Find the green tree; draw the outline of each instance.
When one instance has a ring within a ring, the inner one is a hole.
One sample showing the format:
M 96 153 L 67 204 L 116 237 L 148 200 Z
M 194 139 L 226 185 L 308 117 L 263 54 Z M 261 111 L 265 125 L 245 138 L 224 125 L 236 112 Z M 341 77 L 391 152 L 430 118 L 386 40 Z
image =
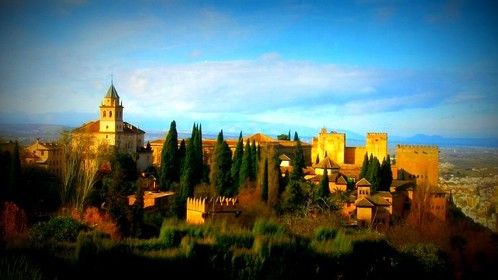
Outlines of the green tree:
M 287 135 L 289 141 L 290 139 L 291 141 L 291 130 L 288 131 L 288 137 Z
M 318 196 L 324 198 L 328 197 L 330 194 L 329 185 L 328 172 L 327 168 L 324 169 L 324 173 L 322 176 L 320 183 L 319 191 L 318 192 Z
M 184 139 L 182 139 L 180 143 L 179 147 L 177 151 L 177 155 L 178 167 L 180 171 L 180 177 L 181 175 L 181 171 L 183 167 L 184 161 L 185 163 L 186 151 L 186 143 Z
M 137 184 L 137 189 L 135 193 L 136 200 L 132 208 L 132 217 L 130 233 L 136 237 L 140 237 L 142 233 L 142 228 L 144 224 L 144 210 L 143 212 L 144 204 L 144 191 L 141 186 Z
M 199 183 L 203 180 L 204 168 L 203 150 L 202 143 L 202 128 L 200 124 L 198 126 L 194 123 L 191 140 L 192 138 L 194 149 L 194 153 L 193 176 L 193 180 L 194 184 L 198 184 Z
M 211 168 L 210 176 L 210 180 L 211 184 L 219 195 L 229 196 L 233 195 L 231 186 L 231 162 L 232 160 L 231 151 L 227 143 L 223 139 L 223 130 L 218 134 L 217 142 L 215 146 Z
M 293 141 L 297 142 L 300 141 L 297 131 L 295 131 L 294 137 Z
M 380 175 L 380 165 L 379 161 L 375 156 L 372 161 L 371 167 L 369 168 L 367 176 L 367 180 L 372 184 L 372 191 L 374 192 L 379 190 L 380 180 L 381 182 Z
M 253 169 L 252 151 L 249 140 L 246 143 L 243 153 L 242 161 L 240 169 L 239 179 L 240 181 L 239 185 L 244 185 L 247 181 L 251 181 L 251 173 Z
M 262 181 L 261 192 L 261 197 L 262 201 L 267 202 L 268 202 L 268 190 L 269 186 L 268 169 L 268 158 L 266 158 L 264 162 L 264 168 Z
M 178 141 L 178 137 L 176 127 L 176 122 L 173 120 L 170 125 L 170 129 L 169 130 L 162 149 L 161 157 L 160 176 L 159 181 L 161 190 L 169 190 L 173 182 L 178 182 L 180 170 L 179 169 L 179 163 L 177 157 Z
M 296 180 L 290 180 L 283 195 L 282 206 L 282 210 L 286 211 L 293 211 L 299 209 L 302 204 L 303 204 L 305 199 L 305 195 L 301 186 L 301 182 Z
M 277 136 L 277 139 L 280 140 L 290 140 L 290 139 L 287 134 L 281 134 Z
M 258 165 L 259 159 L 257 147 L 254 139 L 253 139 L 251 147 L 251 159 L 252 163 L 251 166 L 252 168 L 250 172 L 250 180 L 252 181 L 256 181 L 257 177 Z
M 244 152 L 244 147 L 243 143 L 242 132 L 240 132 L 239 138 L 237 144 L 234 154 L 232 166 L 231 170 L 231 174 L 234 186 L 233 187 L 236 192 L 238 192 L 240 185 L 240 173 Z
M 299 139 L 296 131 L 295 135 L 295 139 L 297 139 L 296 148 L 295 146 L 293 158 L 291 160 L 291 164 L 293 168 L 291 176 L 291 180 L 302 180 L 304 176 L 303 170 L 305 167 L 304 153 Z
M 360 179 L 362 178 L 366 178 L 368 172 L 369 166 L 369 159 L 367 153 L 365 153 L 364 158 L 361 169 L 360 174 Z
M 380 169 L 380 177 L 379 190 L 384 191 L 389 191 L 393 179 L 392 176 L 392 172 L 390 162 L 390 157 L 391 156 L 387 155 L 387 160 L 385 157 L 382 163 Z

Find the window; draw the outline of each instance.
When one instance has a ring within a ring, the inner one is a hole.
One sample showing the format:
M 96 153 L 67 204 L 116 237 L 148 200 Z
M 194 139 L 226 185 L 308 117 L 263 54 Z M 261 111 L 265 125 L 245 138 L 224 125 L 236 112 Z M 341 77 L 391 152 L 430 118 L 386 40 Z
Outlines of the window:
M 106 131 L 108 129 L 108 125 L 106 125 Z
M 106 111 L 103 111 L 103 117 L 106 117 Z
M 112 117 L 112 111 L 109 112 L 109 117 Z

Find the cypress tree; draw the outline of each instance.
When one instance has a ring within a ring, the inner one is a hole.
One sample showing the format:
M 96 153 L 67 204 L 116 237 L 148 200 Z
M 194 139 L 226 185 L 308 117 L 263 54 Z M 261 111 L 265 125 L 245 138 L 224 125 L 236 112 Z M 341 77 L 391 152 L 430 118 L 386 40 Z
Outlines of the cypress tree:
M 177 151 L 177 155 L 178 167 L 180 171 L 180 176 L 185 162 L 186 152 L 186 143 L 184 139 L 182 139 L 180 143 L 180 145 Z
M 251 145 L 251 159 L 252 163 L 251 166 L 252 168 L 250 172 L 250 180 L 252 181 L 256 181 L 257 177 L 258 166 L 259 158 L 258 156 L 256 144 L 254 138 Z
M 192 137 L 188 142 L 185 159 L 181 174 L 180 185 L 183 190 L 183 193 L 188 197 L 193 196 L 194 192 L 194 167 L 195 155 L 194 142 Z
M 327 168 L 324 169 L 324 173 L 322 176 L 319 189 L 318 194 L 319 197 L 324 198 L 328 197 L 330 194 L 329 185 L 328 172 Z
M 242 133 L 241 131 L 239 137 L 237 144 L 234 154 L 232 166 L 231 170 L 231 174 L 234 186 L 233 187 L 237 193 L 240 185 L 240 173 L 243 157 L 244 151 Z
M 242 163 L 241 162 L 240 172 L 239 176 L 240 184 L 241 185 L 245 184 L 247 180 L 251 180 L 250 175 L 253 169 L 252 164 L 253 164 L 249 139 L 246 143 L 243 154 Z
M 293 141 L 297 142 L 300 141 L 297 131 L 295 131 L 294 137 Z
M 20 159 L 19 146 L 18 141 L 15 141 L 15 143 L 13 153 L 10 159 L 11 159 L 10 167 L 9 172 L 9 184 L 7 192 L 7 196 L 11 199 L 17 198 L 16 195 L 19 191 L 21 176 L 21 164 Z
M 282 191 L 281 189 L 283 182 L 280 169 L 280 161 L 275 147 L 268 145 L 268 178 L 269 176 L 268 183 L 268 198 L 270 206 L 276 206 L 280 197 Z
M 289 128 L 288 135 L 288 139 L 290 142 L 291 138 L 291 131 Z
M 176 122 L 173 120 L 170 125 L 170 129 L 169 130 L 165 141 L 163 147 L 161 155 L 160 178 L 160 186 L 161 190 L 169 190 L 173 182 L 178 182 L 180 170 L 179 169 L 177 157 L 178 141 L 178 137 L 176 129 Z
M 376 191 L 379 190 L 380 178 L 380 164 L 377 158 L 375 156 L 372 161 L 372 164 L 370 169 L 369 167 L 369 172 L 367 177 L 370 179 L 366 179 L 372 184 L 372 191 Z
M 291 179 L 296 180 L 302 180 L 304 175 L 303 170 L 304 167 L 305 169 L 305 163 L 303 150 L 301 144 L 298 137 L 296 132 L 295 136 L 295 140 L 297 136 L 297 143 L 295 148 L 293 157 L 291 161 L 293 168 L 292 172 Z
M 390 162 L 390 157 L 391 156 L 387 155 L 387 160 L 385 157 L 381 165 L 380 172 L 380 179 L 379 190 L 385 191 L 389 191 L 393 179 L 392 176 L 392 172 Z
M 367 153 L 365 153 L 364 158 L 361 169 L 360 174 L 360 179 L 362 178 L 366 178 L 368 170 L 369 165 L 369 161 Z
M 231 179 L 231 173 L 230 175 L 232 158 L 231 151 L 227 143 L 223 139 L 223 131 L 221 131 L 218 136 L 217 142 L 215 148 L 211 169 L 210 178 L 211 184 L 215 189 L 219 195 L 229 196 L 233 196 L 233 191 L 231 187 L 232 182 Z
M 265 158 L 264 164 L 264 168 L 262 182 L 261 193 L 261 197 L 262 201 L 267 202 L 268 200 L 268 186 L 269 182 L 268 173 L 268 158 Z

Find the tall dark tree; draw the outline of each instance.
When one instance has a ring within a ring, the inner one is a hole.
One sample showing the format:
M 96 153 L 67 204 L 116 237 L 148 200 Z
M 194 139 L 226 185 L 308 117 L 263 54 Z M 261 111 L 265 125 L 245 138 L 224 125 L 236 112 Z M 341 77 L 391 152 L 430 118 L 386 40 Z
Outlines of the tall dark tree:
M 250 179 L 251 181 L 255 181 L 257 178 L 258 165 L 259 161 L 258 150 L 255 140 L 253 139 L 251 146 L 251 153 L 252 169 L 250 173 Z
M 181 173 L 185 160 L 186 154 L 186 143 L 184 139 L 182 139 L 180 143 L 179 147 L 177 151 L 177 156 L 178 166 Z
M 262 181 L 261 192 L 261 197 L 262 201 L 267 202 L 268 200 L 269 179 L 268 168 L 268 158 L 265 158 L 264 164 L 264 168 Z
M 318 164 L 320 161 L 319 155 L 317 154 L 315 162 L 315 164 Z
M 372 191 L 378 191 L 381 179 L 380 178 L 380 165 L 379 160 L 375 157 L 373 157 L 372 163 L 368 171 L 367 178 L 367 180 L 371 183 L 372 187 Z
M 203 180 L 204 166 L 203 152 L 202 141 L 202 129 L 200 124 L 198 125 L 194 124 L 192 131 L 192 136 L 191 138 L 193 142 L 194 153 L 193 174 L 193 180 L 194 184 L 198 184 L 199 183 Z
M 300 141 L 297 131 L 295 131 L 294 137 L 293 141 L 297 141 L 295 142 Z
M 361 169 L 360 174 L 360 179 L 362 178 L 366 178 L 369 166 L 369 159 L 367 153 L 365 153 Z
M 227 143 L 223 139 L 223 131 L 221 131 L 218 136 L 214 151 L 212 165 L 211 164 L 210 180 L 211 184 L 219 195 L 228 196 L 232 196 L 233 194 L 231 175 L 231 166 L 232 158 L 231 151 Z
M 173 182 L 179 182 L 179 172 L 180 174 L 179 163 L 177 158 L 178 142 L 178 136 L 176 128 L 176 122 L 173 120 L 170 125 L 170 129 L 169 130 L 165 141 L 163 147 L 161 155 L 160 178 L 159 182 L 161 190 L 169 190 Z
M 291 140 L 291 131 L 289 128 L 288 135 L 288 140 Z
M 318 196 L 324 198 L 328 197 L 330 194 L 329 184 L 328 171 L 326 167 L 325 169 L 320 182 L 320 186 L 318 192 Z
M 186 154 L 180 178 L 180 183 L 179 190 L 176 194 L 172 211 L 179 218 L 184 218 L 186 213 L 186 204 L 187 198 L 193 196 L 195 183 L 194 182 L 194 168 L 195 154 L 194 141 L 192 136 L 188 141 L 186 149 Z
M 242 136 L 242 132 L 240 132 L 239 138 L 237 144 L 234 154 L 232 166 L 231 170 L 231 174 L 234 186 L 233 185 L 234 190 L 238 191 L 240 184 L 240 171 L 243 158 L 244 150 L 243 140 Z
M 384 191 L 389 191 L 393 179 L 392 176 L 392 172 L 390 162 L 390 157 L 391 156 L 387 155 L 387 160 L 385 157 L 382 163 L 380 169 L 380 179 L 379 190 Z
M 251 181 L 251 173 L 253 169 L 252 151 L 249 140 L 248 139 L 244 148 L 242 162 L 241 164 L 239 176 L 240 184 L 241 185 L 245 184 L 247 181 Z
M 142 233 L 142 228 L 144 224 L 143 219 L 144 213 L 143 209 L 144 205 L 144 190 L 140 187 L 142 186 L 137 186 L 137 189 L 135 193 L 136 200 L 132 208 L 132 217 L 130 233 L 136 237 L 140 237 Z
M 303 170 L 306 166 L 305 167 L 304 153 L 299 139 L 297 136 L 297 132 L 296 132 L 295 136 L 295 140 L 297 137 L 297 141 L 296 146 L 294 150 L 294 154 L 292 159 L 291 160 L 291 164 L 293 168 L 291 176 L 292 181 L 293 180 L 302 180 L 304 176 Z

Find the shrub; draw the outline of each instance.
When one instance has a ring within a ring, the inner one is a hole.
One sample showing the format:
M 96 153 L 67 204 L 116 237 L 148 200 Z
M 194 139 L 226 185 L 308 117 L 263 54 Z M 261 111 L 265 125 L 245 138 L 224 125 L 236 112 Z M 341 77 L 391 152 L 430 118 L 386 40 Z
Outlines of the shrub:
M 182 239 L 186 234 L 186 232 L 174 227 L 166 226 L 162 226 L 160 232 L 159 239 L 164 242 L 165 246 L 170 247 L 175 247 L 179 245 Z
M 6 241 L 12 241 L 23 234 L 26 231 L 28 222 L 27 221 L 27 217 L 24 210 L 18 207 L 15 203 L 11 202 L 5 202 L 2 206 L 2 211 L 0 214 L 0 238 L 2 238 Z
M 43 243 L 49 241 L 54 241 L 59 242 L 63 241 L 72 242 L 76 241 L 79 233 L 87 229 L 85 225 L 72 218 L 65 216 L 59 216 L 51 219 L 47 222 L 38 223 L 31 229 L 30 236 L 31 241 L 35 243 Z
M 277 223 L 264 219 L 258 219 L 255 223 L 253 227 L 253 234 L 256 235 L 284 235 L 287 233 L 286 232 L 285 228 L 281 225 Z
M 315 239 L 319 241 L 321 241 L 330 240 L 335 238 L 337 234 L 337 229 L 324 227 L 319 227 L 315 232 Z
M 30 261 L 23 256 L 14 256 L 11 255 L 7 256 L 0 256 L 0 279 L 30 279 L 34 280 L 43 279 L 42 274 L 39 268 L 31 263 Z
M 229 234 L 219 234 L 215 235 L 216 243 L 220 248 L 228 249 L 232 247 L 243 248 L 251 248 L 253 245 L 254 240 L 254 236 L 248 233 L 231 233 Z

